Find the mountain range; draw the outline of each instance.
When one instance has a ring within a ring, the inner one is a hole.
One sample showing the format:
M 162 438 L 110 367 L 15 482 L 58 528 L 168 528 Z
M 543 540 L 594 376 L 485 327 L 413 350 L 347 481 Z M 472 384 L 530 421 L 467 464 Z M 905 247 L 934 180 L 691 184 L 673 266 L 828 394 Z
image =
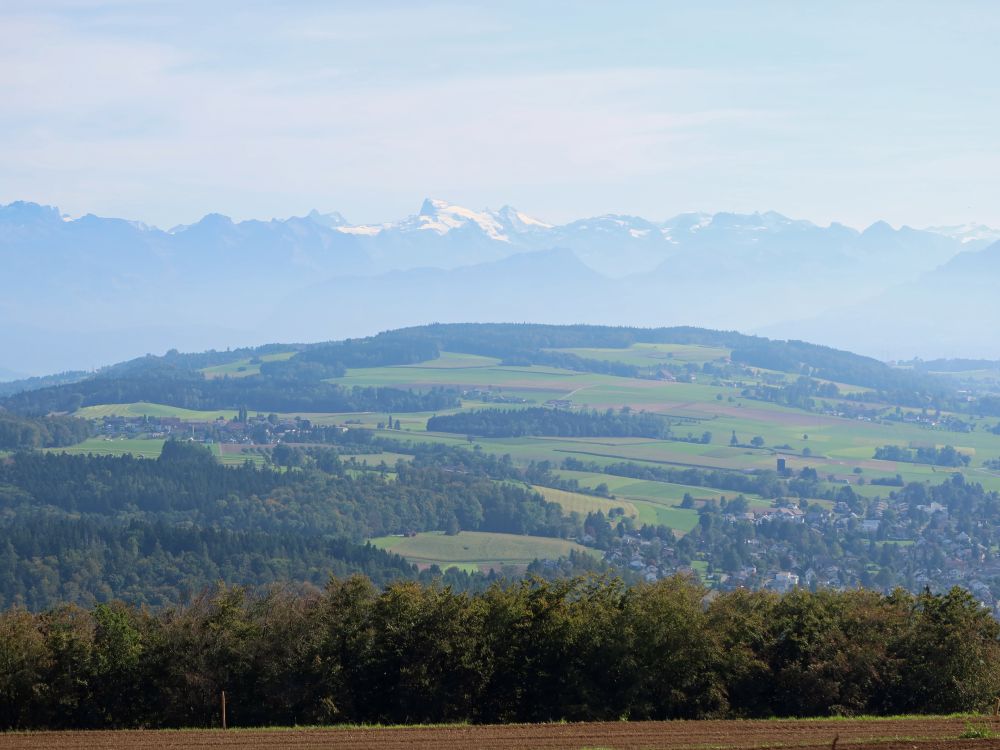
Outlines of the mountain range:
M 886 357 L 998 354 L 997 305 L 988 292 L 1000 269 L 1000 232 L 980 225 L 915 229 L 878 222 L 861 231 L 836 223 L 825 227 L 776 214 L 688 213 L 661 222 L 612 213 L 556 226 L 509 207 L 479 211 L 428 198 L 416 214 L 385 224 L 354 225 L 337 213 L 312 212 L 296 218 L 236 222 L 214 213 L 195 223 L 164 230 L 133 221 L 89 215 L 72 219 L 55 208 L 21 201 L 0 207 L 0 352 L 0 372 L 37 374 L 98 365 L 168 348 L 201 349 L 253 344 L 268 340 L 314 340 L 366 335 L 382 329 L 436 321 L 489 320 L 667 325 L 688 324 L 802 337 Z

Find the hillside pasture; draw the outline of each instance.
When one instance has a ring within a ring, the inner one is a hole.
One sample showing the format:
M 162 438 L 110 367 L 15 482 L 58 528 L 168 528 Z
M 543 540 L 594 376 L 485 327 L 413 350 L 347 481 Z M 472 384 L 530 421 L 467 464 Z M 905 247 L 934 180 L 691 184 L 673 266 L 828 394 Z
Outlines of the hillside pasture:
M 374 546 L 400 555 L 420 567 L 437 565 L 443 569 L 455 567 L 468 571 L 479 571 L 500 570 L 506 566 L 525 566 L 536 559 L 556 559 L 566 556 L 573 550 L 591 555 L 595 552 L 568 540 L 551 538 L 487 532 L 462 531 L 458 534 L 449 536 L 442 532 L 420 533 L 410 537 L 398 536 L 381 537 L 370 540 Z
M 397 366 L 401 369 L 437 370 L 470 369 L 496 367 L 500 365 L 500 359 L 496 358 L 471 354 L 442 351 L 437 359 L 429 360 L 419 363 Z
M 697 501 L 719 501 L 724 497 L 735 498 L 739 493 L 731 491 L 727 492 L 715 489 L 609 475 L 596 472 L 585 472 L 566 470 L 559 470 L 556 474 L 567 479 L 576 479 L 582 486 L 593 487 L 603 482 L 615 496 L 611 503 L 620 503 L 624 500 L 628 501 L 636 511 L 636 517 L 639 523 L 666 526 L 679 535 L 689 532 L 698 522 L 698 510 L 679 507 L 685 494 L 689 494 Z M 771 503 L 752 495 L 746 496 L 752 507 L 768 507 Z
M 568 394 L 596 383 L 613 380 L 612 376 L 605 376 L 541 366 L 521 366 L 489 364 L 489 357 L 465 361 L 464 366 L 458 366 L 462 361 L 454 358 L 446 360 L 443 366 L 440 359 L 414 365 L 351 369 L 343 376 L 329 381 L 344 386 L 388 386 L 402 388 L 426 389 L 432 387 L 451 387 L 462 390 L 478 389 L 499 391 L 506 396 L 539 403 L 552 399 L 566 398 Z
M 262 454 L 253 449 L 253 447 L 241 444 L 219 443 L 207 445 L 219 461 L 225 465 L 241 465 L 249 461 L 257 466 L 261 466 L 265 464 L 265 459 Z
M 162 450 L 164 439 L 144 439 L 112 438 L 95 437 L 72 446 L 46 449 L 47 452 L 72 454 L 70 455 L 86 454 L 118 456 L 128 454 L 145 458 L 158 458 Z
M 625 348 L 591 348 L 587 347 L 550 349 L 550 351 L 569 353 L 583 358 L 622 363 L 642 367 L 666 364 L 701 364 L 730 358 L 731 350 L 726 348 L 694 345 L 650 343 L 637 343 Z
M 222 418 L 229 420 L 234 419 L 237 415 L 237 410 L 224 409 L 220 410 L 204 411 L 192 410 L 174 406 L 145 402 L 94 405 L 81 408 L 73 416 L 89 419 L 100 419 L 104 417 L 174 417 L 187 421 L 198 421 L 207 422 Z
M 260 373 L 260 362 L 284 361 L 294 356 L 297 352 L 289 351 L 262 355 L 256 358 L 247 358 L 236 360 L 232 362 L 201 369 L 200 372 L 208 379 L 223 377 L 244 377 Z M 259 362 L 252 362 L 251 359 L 259 359 Z
M 558 504 L 566 512 L 575 512 L 585 516 L 590 513 L 602 512 L 607 516 L 612 510 L 619 509 L 624 510 L 625 515 L 634 518 L 638 517 L 638 510 L 632 502 L 624 499 L 611 499 L 582 493 L 532 485 L 531 489 L 539 493 L 548 501 Z
M 744 398 L 739 388 L 697 383 L 659 381 L 564 370 L 552 367 L 503 365 L 495 358 L 443 352 L 440 358 L 410 365 L 353 369 L 334 381 L 345 386 L 386 386 L 421 389 L 438 386 L 491 390 L 539 404 L 550 399 L 566 399 L 578 407 L 600 409 L 629 407 L 658 413 L 671 420 L 673 435 L 700 438 L 704 432 L 712 433 L 710 444 L 642 439 L 547 437 L 479 438 L 425 432 L 430 413 L 393 413 L 403 429 L 379 434 L 398 439 L 479 447 L 488 453 L 509 454 L 518 465 L 547 460 L 558 466 L 568 455 L 600 464 L 621 461 L 739 471 L 774 469 L 777 457 L 784 457 L 792 470 L 815 468 L 823 478 L 831 474 L 839 485 L 848 482 L 864 495 L 888 494 L 889 488 L 858 484 L 859 479 L 892 478 L 897 472 L 907 481 L 940 481 L 951 469 L 873 460 L 875 449 L 883 445 L 949 444 L 974 457 L 971 466 L 961 471 L 990 489 L 1000 489 L 1000 474 L 980 468 L 984 459 L 1000 457 L 1000 436 L 989 431 L 998 420 L 973 420 L 978 428 L 969 433 L 956 433 L 898 421 L 850 419 Z M 195 411 L 156 404 L 139 403 L 85 407 L 76 414 L 83 417 L 122 416 L 176 416 L 193 422 L 235 417 L 233 410 Z M 571 350 L 583 356 L 630 356 L 671 361 L 718 358 L 728 352 L 707 347 L 680 347 L 664 345 L 637 345 L 626 350 Z M 385 413 L 279 415 L 300 416 L 318 424 L 345 424 L 374 428 L 389 418 Z M 518 407 L 466 399 L 461 408 L 470 409 Z M 745 447 L 755 435 L 764 438 L 764 448 Z M 734 432 L 740 445 L 728 445 Z

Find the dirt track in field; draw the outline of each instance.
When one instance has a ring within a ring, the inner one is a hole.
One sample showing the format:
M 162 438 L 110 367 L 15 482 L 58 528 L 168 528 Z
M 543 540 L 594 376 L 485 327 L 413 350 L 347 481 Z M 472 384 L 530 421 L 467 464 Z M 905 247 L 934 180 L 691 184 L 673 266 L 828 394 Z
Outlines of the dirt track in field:
M 957 739 L 971 727 L 1000 734 L 1000 720 L 985 717 L 974 719 L 942 719 L 766 721 L 707 721 L 591 723 L 423 728 L 353 728 L 202 731 L 41 732 L 0 734 L 0 750 L 75 750 L 82 747 L 120 750 L 200 748 L 291 748 L 305 750 L 324 748 L 362 750 L 512 750 L 531 747 L 541 750 L 580 750 L 584 748 L 605 748 L 617 750 L 646 750 L 700 748 L 743 750 L 753 748 L 796 748 L 800 750 L 830 749 L 836 736 L 838 747 L 876 746 L 881 750 L 1000 750 L 1000 739 L 981 740 Z

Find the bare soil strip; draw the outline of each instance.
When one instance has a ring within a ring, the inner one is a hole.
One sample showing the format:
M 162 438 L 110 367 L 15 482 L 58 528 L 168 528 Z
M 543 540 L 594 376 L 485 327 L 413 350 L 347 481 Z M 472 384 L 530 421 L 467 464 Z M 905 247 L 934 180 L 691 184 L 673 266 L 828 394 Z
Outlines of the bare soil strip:
M 352 728 L 232 730 L 48 732 L 0 734 L 0 750 L 75 750 L 82 747 L 115 750 L 202 748 L 293 748 L 300 750 L 325 748 L 361 750 L 517 750 L 531 748 L 542 750 L 581 750 L 585 748 L 606 748 L 610 750 L 705 749 L 749 750 L 755 748 L 795 748 L 802 750 L 830 748 L 837 737 L 836 747 L 877 747 L 881 750 L 1000 750 L 1000 739 L 958 739 L 972 727 L 984 734 L 1000 733 L 1000 720 L 990 717 L 970 719 L 948 718 L 872 720 L 821 720 L 633 722 L 394 728 Z

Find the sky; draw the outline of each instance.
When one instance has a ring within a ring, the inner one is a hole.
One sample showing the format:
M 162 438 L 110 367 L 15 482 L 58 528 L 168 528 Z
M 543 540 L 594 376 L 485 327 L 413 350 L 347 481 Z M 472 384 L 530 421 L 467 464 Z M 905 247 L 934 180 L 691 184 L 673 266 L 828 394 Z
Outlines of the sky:
M 57 206 L 71 215 L 122 216 L 167 228 L 217 211 L 239 219 L 301 215 L 312 209 L 341 212 L 353 223 L 388 221 L 416 212 L 424 196 L 438 197 L 474 208 L 512 206 L 553 223 L 610 212 L 661 220 L 685 211 L 777 211 L 793 217 L 863 227 L 879 219 L 918 227 L 978 222 L 1000 227 L 1000 44 L 1000 4 L 993 2 L 594 2 L 342 2 L 3 0 L 0 11 L 0 203 L 24 199 Z

